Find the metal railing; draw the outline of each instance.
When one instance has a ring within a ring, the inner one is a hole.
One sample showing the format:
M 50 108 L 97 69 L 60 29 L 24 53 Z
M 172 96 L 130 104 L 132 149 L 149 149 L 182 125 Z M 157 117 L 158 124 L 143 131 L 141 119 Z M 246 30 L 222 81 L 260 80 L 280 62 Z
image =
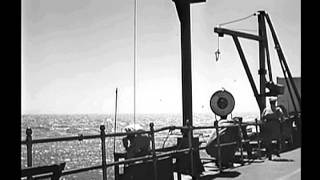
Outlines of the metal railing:
M 241 119 L 237 124 L 225 126 L 218 126 L 218 121 L 215 121 L 214 126 L 197 126 L 199 127 L 191 126 L 188 121 L 186 126 L 171 126 L 165 127 L 158 129 L 154 129 L 154 123 L 149 123 L 150 131 L 123 132 L 105 134 L 105 125 L 100 126 L 100 135 L 82 135 L 66 137 L 51 138 L 39 139 L 32 139 L 32 129 L 27 127 L 26 132 L 26 140 L 21 141 L 21 145 L 26 145 L 27 149 L 27 166 L 32 168 L 32 150 L 33 144 L 56 142 L 67 141 L 79 141 L 91 139 L 101 139 L 101 165 L 97 165 L 93 166 L 62 171 L 61 176 L 63 176 L 98 169 L 102 169 L 102 174 L 103 180 L 107 180 L 107 169 L 108 167 L 121 165 L 143 160 L 153 160 L 154 172 L 154 176 L 155 180 L 158 178 L 157 161 L 158 158 L 170 156 L 181 153 L 186 153 L 190 154 L 191 163 L 190 166 L 192 174 L 194 174 L 193 158 L 193 151 L 197 151 L 205 149 L 205 147 L 193 147 L 192 145 L 193 137 L 192 139 L 193 130 L 210 129 L 216 129 L 217 135 L 217 139 L 218 157 L 219 171 L 222 171 L 221 162 L 221 147 L 231 144 L 229 143 L 220 143 L 219 128 L 232 127 L 240 127 L 250 125 L 255 125 L 256 127 L 260 125 L 257 121 L 257 119 L 255 123 L 243 123 Z M 107 163 L 106 158 L 106 149 L 105 142 L 106 138 L 113 137 L 125 136 L 130 135 L 136 135 L 139 134 L 148 134 L 151 139 L 151 155 L 149 155 L 122 160 Z M 186 130 L 188 133 L 188 147 L 183 149 L 178 149 L 172 150 L 165 152 L 160 153 L 156 153 L 157 149 L 155 147 L 155 133 L 167 130 Z M 242 137 L 240 141 L 241 156 L 241 160 L 243 160 L 242 141 Z M 42 175 L 37 178 L 46 178 L 50 177 L 50 175 Z M 231 143 L 237 143 L 236 141 Z

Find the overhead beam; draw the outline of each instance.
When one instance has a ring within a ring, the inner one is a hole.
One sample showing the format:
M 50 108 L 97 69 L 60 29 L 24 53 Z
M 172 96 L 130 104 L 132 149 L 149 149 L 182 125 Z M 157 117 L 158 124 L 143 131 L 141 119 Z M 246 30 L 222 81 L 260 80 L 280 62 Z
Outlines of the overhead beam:
M 206 2 L 206 0 L 190 0 L 190 3 L 199 3 Z
M 229 35 L 234 36 L 245 38 L 253 40 L 262 41 L 263 39 L 259 36 L 247 33 L 236 31 L 231 30 L 223 28 L 216 27 L 214 28 L 214 32 L 215 32 L 219 34 L 219 36 L 223 36 L 225 34 Z

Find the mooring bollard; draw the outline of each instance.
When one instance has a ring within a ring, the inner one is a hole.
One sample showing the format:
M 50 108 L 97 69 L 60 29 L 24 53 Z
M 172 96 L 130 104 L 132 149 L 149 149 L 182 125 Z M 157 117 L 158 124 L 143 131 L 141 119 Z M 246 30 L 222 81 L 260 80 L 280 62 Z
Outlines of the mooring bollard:
M 154 179 L 157 180 L 158 180 L 157 164 L 157 159 L 155 149 L 155 145 L 154 130 L 154 124 L 152 123 L 150 123 L 150 131 L 152 146 L 152 155 L 153 159 L 154 175 Z
M 101 143 L 102 159 L 102 166 L 103 176 L 103 180 L 107 180 L 107 176 L 106 161 L 106 154 L 105 139 L 105 126 L 103 125 L 100 126 Z

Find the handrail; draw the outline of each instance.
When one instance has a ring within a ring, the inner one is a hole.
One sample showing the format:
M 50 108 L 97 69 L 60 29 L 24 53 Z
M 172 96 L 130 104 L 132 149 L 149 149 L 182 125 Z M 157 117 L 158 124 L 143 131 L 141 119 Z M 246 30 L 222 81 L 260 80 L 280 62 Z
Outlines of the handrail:
M 196 130 L 201 129 L 212 129 L 216 127 L 214 126 L 200 126 L 196 127 L 192 127 L 192 129 Z M 239 125 L 235 124 L 237 125 L 219 125 L 219 128 L 236 127 L 239 127 Z M 241 123 L 241 126 L 256 125 L 260 125 L 263 123 Z
M 101 135 L 86 135 L 80 134 L 77 136 L 60 137 L 54 138 L 49 138 L 33 139 L 31 140 L 32 144 L 43 143 L 55 142 L 64 141 L 70 141 L 79 140 L 79 141 L 87 139 L 94 139 L 101 138 Z M 113 133 L 109 133 L 104 135 L 104 137 L 114 137 L 130 135 L 146 134 L 150 134 L 152 132 L 150 131 L 138 131 L 134 132 L 129 132 Z M 168 126 L 170 127 L 159 128 L 161 129 L 154 130 L 154 133 L 167 130 L 188 129 L 188 127 L 178 126 Z M 22 139 L 21 144 L 27 144 L 27 140 L 23 140 Z M 31 128 L 27 128 L 27 132 L 29 130 L 31 130 Z
M 27 177 L 40 174 L 49 174 L 46 176 L 53 178 L 54 180 L 58 180 L 61 175 L 61 171 L 64 169 L 66 162 L 58 164 L 44 166 L 34 167 L 29 167 L 21 171 L 21 177 Z
M 27 166 L 30 167 L 32 166 L 32 145 L 39 143 L 48 143 L 53 142 L 68 141 L 94 139 L 100 138 L 102 144 L 101 148 L 102 154 L 102 164 L 88 167 L 80 168 L 69 170 L 63 170 L 62 175 L 67 175 L 72 174 L 98 169 L 103 169 L 103 179 L 106 180 L 107 179 L 106 168 L 112 166 L 116 166 L 122 164 L 126 164 L 138 161 L 141 161 L 153 159 L 155 179 L 157 179 L 157 159 L 161 157 L 171 156 L 171 155 L 183 153 L 190 153 L 190 158 L 193 159 L 193 155 L 192 151 L 205 149 L 205 147 L 198 147 L 194 148 L 192 144 L 192 138 L 189 138 L 188 142 L 189 146 L 187 148 L 171 150 L 166 152 L 158 153 L 155 152 L 160 149 L 155 149 L 155 142 L 154 133 L 155 133 L 167 130 L 189 130 L 189 135 L 193 134 L 193 130 L 208 129 L 214 129 L 219 130 L 219 128 L 234 127 L 238 127 L 250 125 L 260 126 L 262 124 L 257 122 L 254 123 L 244 123 L 241 121 L 234 125 L 218 125 L 216 120 L 214 126 L 200 126 L 196 127 L 189 124 L 185 126 L 171 126 L 165 127 L 158 129 L 153 129 L 153 123 L 150 123 L 150 131 L 123 132 L 114 133 L 110 133 L 106 134 L 104 131 L 106 126 L 102 125 L 100 127 L 100 135 L 85 135 L 81 134 L 77 136 L 62 137 L 54 138 L 50 138 L 32 139 L 32 129 L 28 127 L 26 130 L 26 139 L 21 141 L 21 145 L 27 145 Z M 152 154 L 140 157 L 116 161 L 109 163 L 106 162 L 106 155 L 105 138 L 109 137 L 113 137 L 131 135 L 135 135 L 138 134 L 149 134 L 152 138 L 151 137 L 152 148 L 151 150 Z M 230 143 L 219 143 L 219 135 L 217 132 L 218 143 L 216 146 L 219 152 L 223 146 L 230 145 Z M 193 173 L 194 169 L 193 164 L 191 164 L 191 170 Z M 222 171 L 221 164 L 218 170 Z M 38 176 L 41 177 L 45 177 L 49 175 Z M 241 159 L 243 155 L 241 151 Z M 217 155 L 221 156 L 221 152 Z M 221 157 L 217 160 L 220 161 Z M 232 144 L 236 142 L 231 142 Z M 221 162 L 217 162 L 220 164 Z M 239 142 L 242 143 L 242 141 Z
M 55 142 L 64 141 L 71 141 L 78 140 L 80 141 L 88 139 L 94 139 L 101 138 L 101 135 L 86 135 L 80 134 L 77 136 L 60 137 L 54 138 L 53 138 L 32 139 L 32 144 L 43 143 Z M 164 127 L 159 129 L 155 129 L 154 132 L 155 133 L 167 130 L 187 130 L 190 128 L 195 130 L 202 129 L 212 129 L 216 127 L 214 126 L 190 126 L 192 127 L 184 126 L 167 126 L 169 127 Z M 145 134 L 149 134 L 152 132 L 150 131 L 139 131 L 135 132 L 125 132 L 119 133 L 121 132 L 115 133 L 109 133 L 104 135 L 104 137 L 114 137 L 130 135 Z M 244 122 L 243 121 L 242 126 L 255 125 L 261 125 L 261 123 L 253 123 L 255 122 L 249 123 Z M 219 128 L 236 127 L 239 125 L 219 125 Z M 27 140 L 23 140 L 22 139 L 21 144 L 27 144 Z M 31 131 L 31 128 L 27 128 L 30 129 Z

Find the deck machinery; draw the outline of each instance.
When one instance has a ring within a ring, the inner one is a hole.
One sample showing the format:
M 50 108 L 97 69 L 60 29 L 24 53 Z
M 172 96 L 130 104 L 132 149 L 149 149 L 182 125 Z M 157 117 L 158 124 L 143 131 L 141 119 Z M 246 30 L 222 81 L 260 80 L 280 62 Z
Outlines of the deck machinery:
M 293 131 L 292 136 L 296 138 L 292 140 L 295 145 L 300 145 L 301 129 L 301 112 L 299 111 L 301 108 L 301 97 L 299 94 L 298 90 L 291 73 L 278 39 L 270 18 L 268 14 L 265 11 L 261 10 L 257 12 L 258 20 L 258 35 L 217 27 L 214 28 L 214 32 L 218 34 L 219 37 L 223 37 L 225 35 L 229 35 L 232 37 L 240 57 L 243 66 L 249 81 L 261 113 L 265 109 L 266 105 L 266 97 L 271 96 L 277 97 L 280 95 L 284 94 L 284 90 L 285 86 L 288 89 L 289 99 L 293 107 L 294 111 L 289 113 L 288 122 L 294 122 L 295 126 L 295 131 Z M 260 94 L 254 82 L 254 81 L 239 40 L 238 38 L 243 38 L 251 40 L 258 41 L 259 45 L 259 68 L 258 73 L 260 77 L 260 81 L 259 86 Z M 277 53 L 279 61 L 283 75 L 285 84 L 275 84 L 273 80 L 271 66 L 268 43 L 267 33 L 266 22 L 269 27 L 273 40 L 275 49 Z M 267 82 L 266 75 L 268 71 L 269 79 Z M 267 63 L 267 69 L 265 68 Z
M 272 73 L 269 52 L 267 35 L 266 26 L 266 20 L 269 25 L 279 59 L 280 65 L 284 75 L 286 84 L 288 88 L 290 96 L 293 102 L 294 95 L 298 100 L 298 104 L 293 103 L 294 107 L 301 106 L 301 99 L 296 86 L 294 82 L 289 68 L 287 64 L 279 42 L 272 24 L 270 19 L 268 15 L 265 11 L 258 11 L 258 23 L 259 35 L 250 34 L 238 31 L 235 31 L 223 28 L 218 27 L 214 28 L 214 32 L 218 33 L 219 37 L 225 36 L 224 34 L 232 36 L 240 57 L 241 61 L 243 65 L 248 78 L 252 89 L 261 113 L 266 106 L 266 96 L 277 96 L 283 94 L 283 86 L 279 84 L 275 84 L 272 77 Z M 259 43 L 259 71 L 258 71 L 260 78 L 260 94 L 258 91 L 255 84 L 240 43 L 238 37 L 258 41 Z M 266 62 L 268 70 L 269 80 L 268 82 L 266 76 L 267 72 L 266 67 Z M 289 87 L 293 88 L 294 92 L 293 93 Z M 269 89 L 269 92 L 266 92 L 266 89 Z

